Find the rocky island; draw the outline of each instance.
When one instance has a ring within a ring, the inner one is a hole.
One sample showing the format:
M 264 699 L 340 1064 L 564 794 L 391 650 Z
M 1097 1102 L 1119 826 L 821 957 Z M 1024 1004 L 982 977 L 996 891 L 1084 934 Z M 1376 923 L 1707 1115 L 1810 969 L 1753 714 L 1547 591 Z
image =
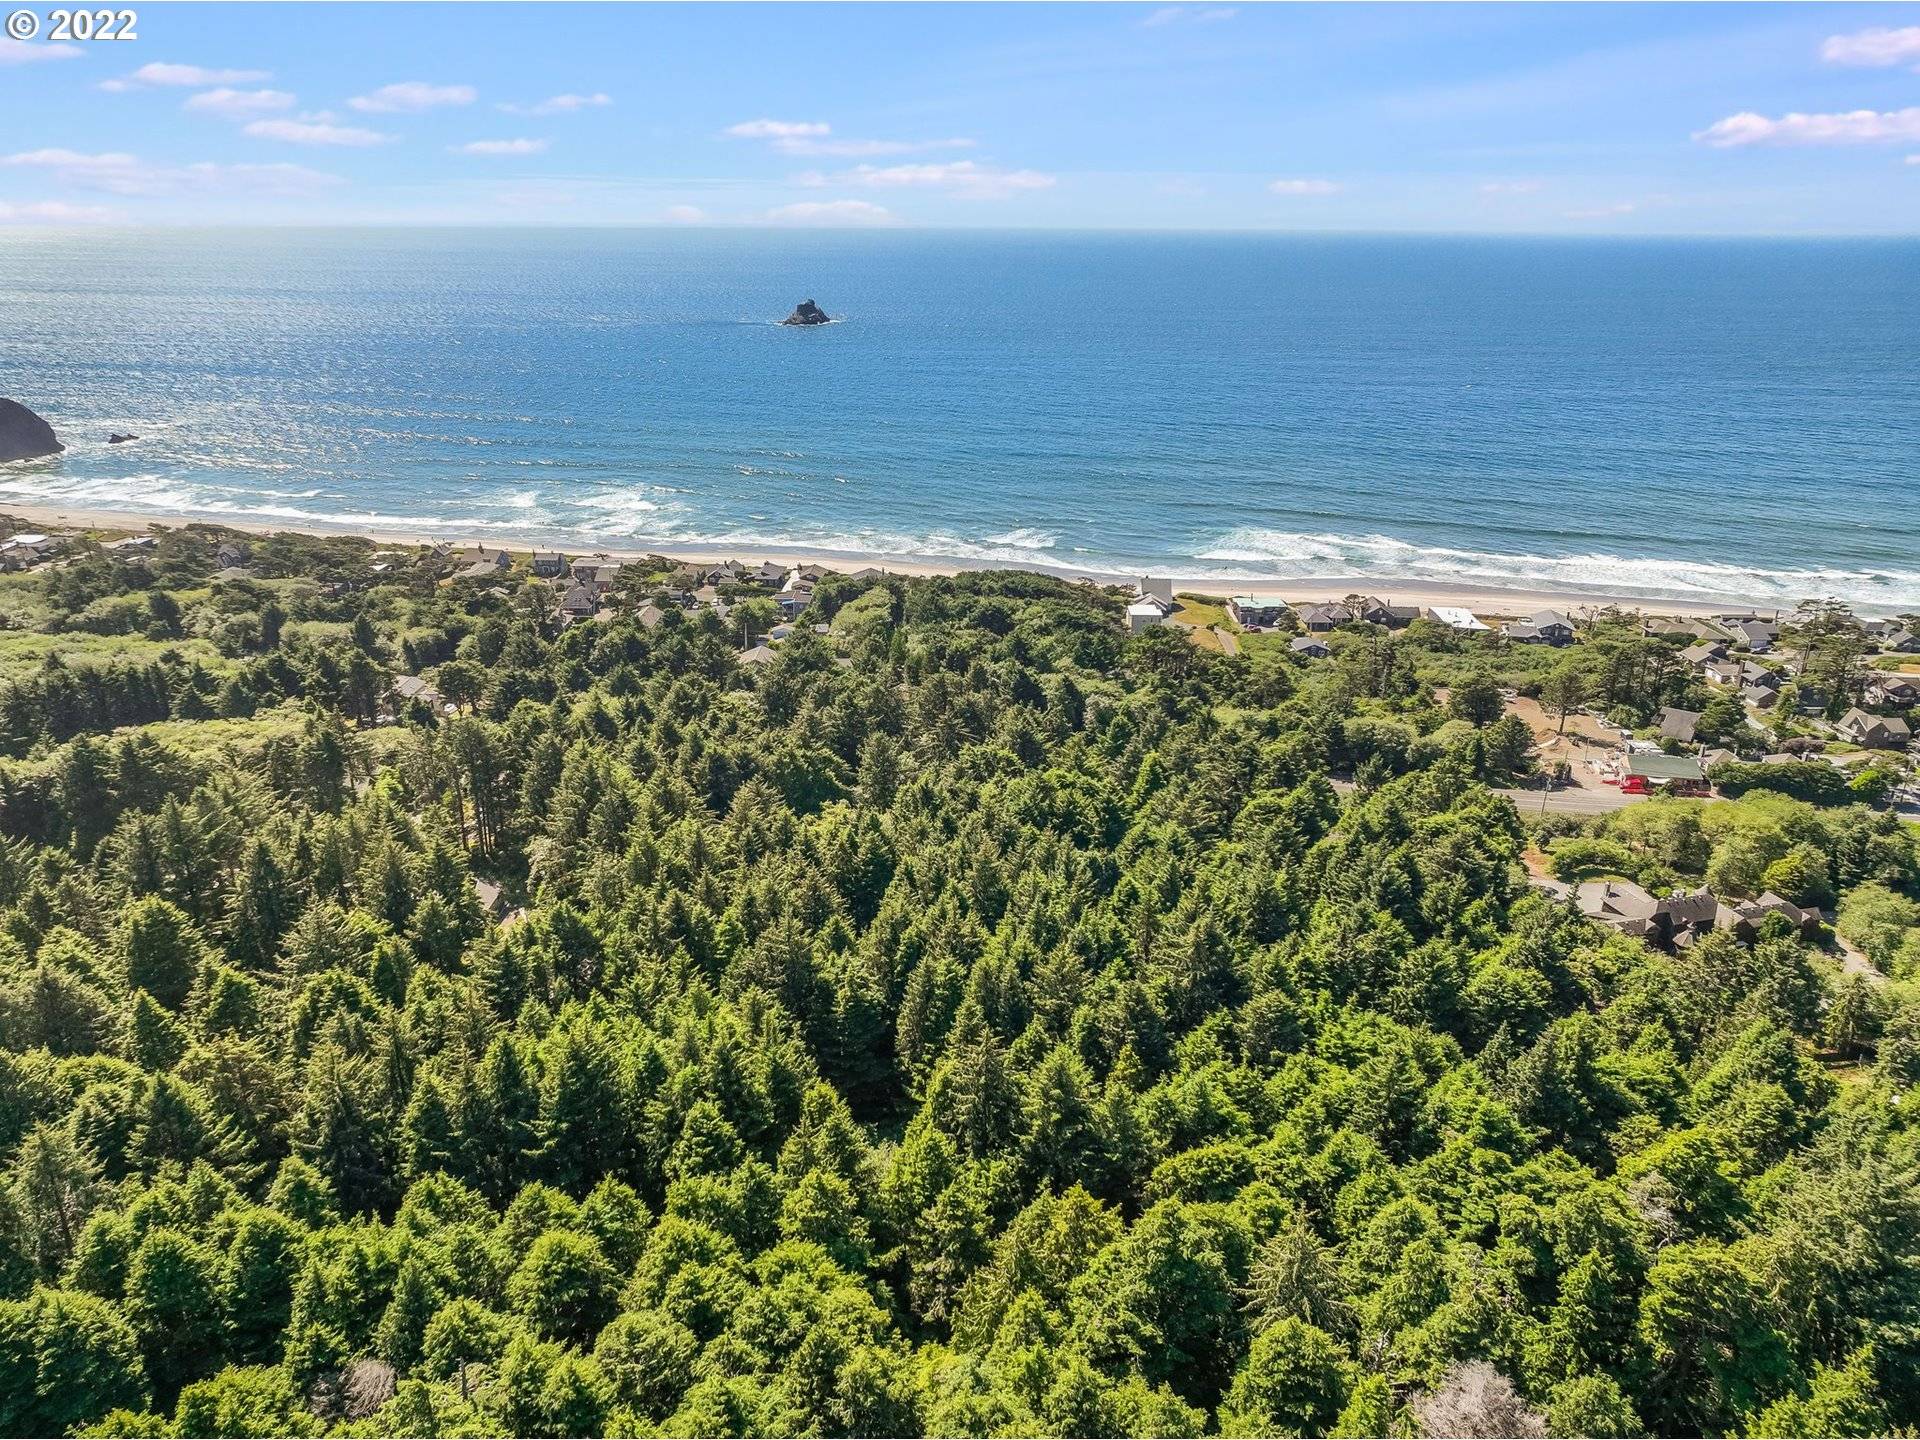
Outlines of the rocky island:
M 0 397 L 0 463 L 17 460 L 38 458 L 59 453 L 65 449 L 48 422 L 23 405 L 11 399 Z
M 780 323 L 790 326 L 804 326 L 826 324 L 832 319 L 811 299 L 805 299 L 797 305 L 791 314 Z

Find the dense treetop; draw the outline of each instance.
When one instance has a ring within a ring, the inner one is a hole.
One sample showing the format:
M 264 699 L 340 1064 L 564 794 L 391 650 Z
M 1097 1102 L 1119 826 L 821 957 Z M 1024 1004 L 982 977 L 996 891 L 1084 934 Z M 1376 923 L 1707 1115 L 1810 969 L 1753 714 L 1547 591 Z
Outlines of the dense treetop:
M 1920 1076 L 1920 871 L 1912 831 L 1881 811 L 1762 795 L 1709 805 L 1646 804 L 1600 824 L 1529 833 L 1498 785 L 1527 768 L 1527 736 L 1470 696 L 1501 661 L 1448 638 L 1352 631 L 1316 666 L 1268 646 L 1228 659 L 1163 628 L 1128 639 L 1112 596 L 1030 575 L 822 582 L 807 620 L 764 667 L 738 664 L 739 633 L 710 615 L 632 616 L 658 575 L 634 574 L 614 618 L 556 630 L 544 586 L 452 582 L 358 542 L 254 541 L 250 579 L 215 584 L 211 532 L 182 531 L 133 560 L 100 552 L 2 587 L 0 813 L 0 1432 L 195 1435 L 1868 1434 L 1920 1425 L 1920 1156 L 1909 1095 Z M 1666 954 L 1597 927 L 1529 886 L 1523 862 L 1734 891 L 1794 882 L 1892 979 L 1852 978 L 1783 925 Z M 1620 630 L 1579 646 L 1587 683 L 1645 706 L 1674 646 Z M 395 673 L 434 678 L 452 710 L 392 698 Z

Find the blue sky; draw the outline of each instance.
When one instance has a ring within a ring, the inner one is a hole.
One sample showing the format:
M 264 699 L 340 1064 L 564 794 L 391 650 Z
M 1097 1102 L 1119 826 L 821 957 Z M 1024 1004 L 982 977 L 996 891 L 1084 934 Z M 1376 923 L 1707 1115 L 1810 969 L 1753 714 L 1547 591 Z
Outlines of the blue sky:
M 483 223 L 1100 227 L 1557 233 L 1920 233 L 1920 5 L 631 5 L 146 4 L 134 42 L 0 42 L 0 225 L 156 223 Z

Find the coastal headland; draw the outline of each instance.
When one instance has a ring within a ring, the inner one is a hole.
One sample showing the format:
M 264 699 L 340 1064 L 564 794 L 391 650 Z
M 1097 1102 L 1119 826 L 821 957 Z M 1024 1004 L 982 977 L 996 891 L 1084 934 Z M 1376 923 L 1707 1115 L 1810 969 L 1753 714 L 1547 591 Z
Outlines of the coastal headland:
M 871 567 L 902 575 L 944 575 L 984 569 L 1016 569 L 1102 584 L 1133 583 L 1138 575 L 1094 568 L 1051 565 L 1037 561 L 959 560 L 774 546 L 685 546 L 644 547 L 513 533 L 497 528 L 474 534 L 406 532 L 378 527 L 238 519 L 219 514 L 108 510 L 6 502 L 0 511 L 43 528 L 133 533 L 151 526 L 209 523 L 249 534 L 357 535 L 379 544 L 481 546 L 526 550 L 554 548 L 627 560 L 655 554 L 675 561 L 762 560 L 847 571 Z M 1738 606 L 1733 598 L 1668 599 L 1598 591 L 1456 584 L 1378 575 L 1287 577 L 1233 580 L 1173 573 L 1162 575 L 1177 591 L 1218 597 L 1246 593 L 1273 594 L 1294 603 L 1332 601 L 1357 592 L 1375 593 L 1403 605 L 1461 607 L 1492 618 L 1512 618 L 1548 608 L 1570 611 L 1611 606 L 1665 616 L 1706 616 Z

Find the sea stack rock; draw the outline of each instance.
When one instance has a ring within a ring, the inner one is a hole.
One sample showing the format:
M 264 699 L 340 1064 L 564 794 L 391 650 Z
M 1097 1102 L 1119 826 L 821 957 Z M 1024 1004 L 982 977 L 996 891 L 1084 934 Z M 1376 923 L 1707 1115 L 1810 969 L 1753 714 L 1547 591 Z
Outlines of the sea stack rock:
M 116 433 L 109 434 L 108 443 L 116 445 L 138 440 L 140 436 L 130 433 Z
M 816 325 L 828 323 L 831 317 L 821 310 L 811 298 L 802 301 L 781 324 L 792 326 Z
M 38 458 L 59 453 L 65 448 L 47 422 L 25 406 L 5 397 L 0 397 L 0 463 L 17 460 Z

